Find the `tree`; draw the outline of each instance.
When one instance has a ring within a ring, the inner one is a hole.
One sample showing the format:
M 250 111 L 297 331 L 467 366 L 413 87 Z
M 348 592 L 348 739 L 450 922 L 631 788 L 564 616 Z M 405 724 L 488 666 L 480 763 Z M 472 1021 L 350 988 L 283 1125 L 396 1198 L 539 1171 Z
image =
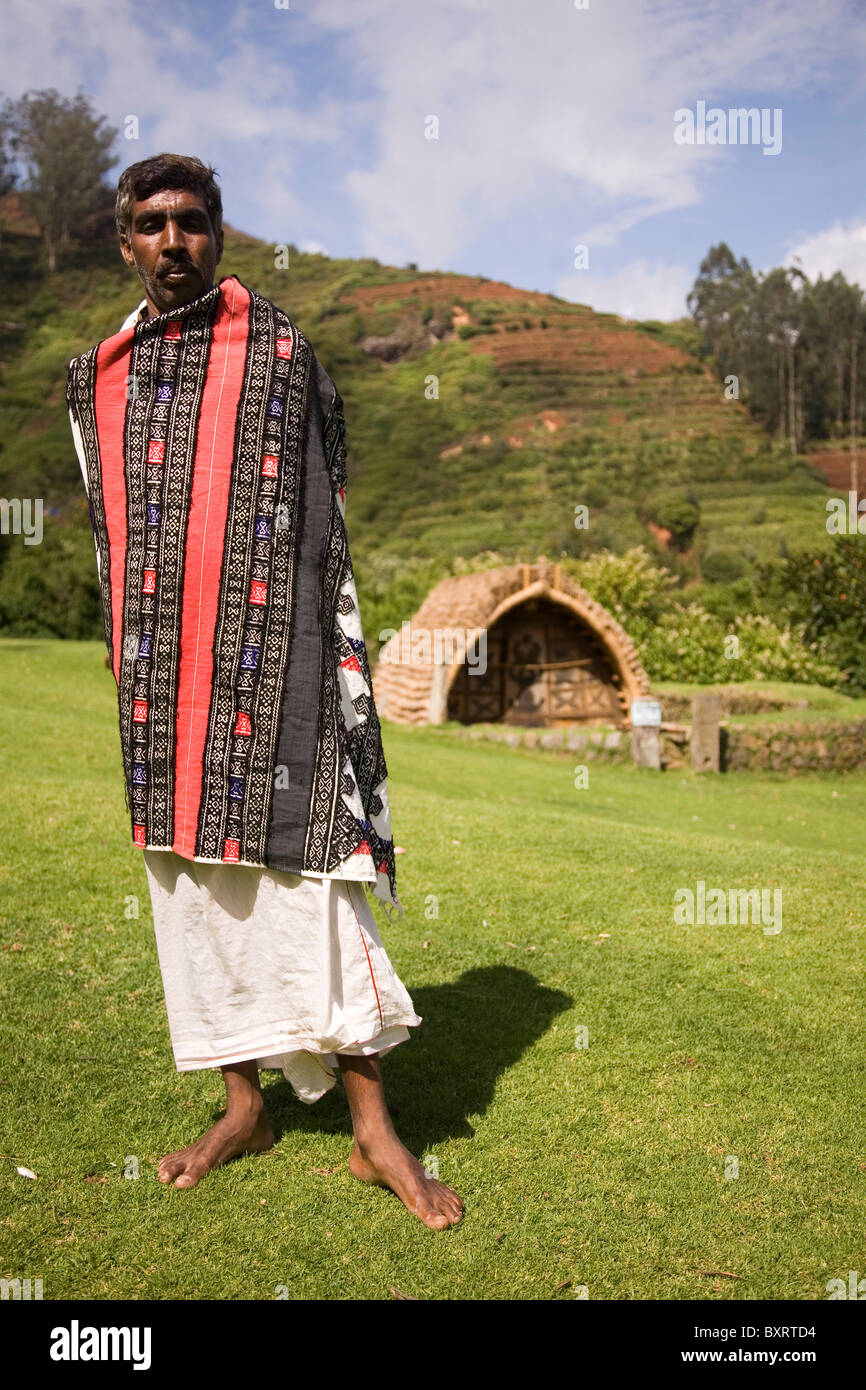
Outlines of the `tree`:
M 13 161 L 11 148 L 12 130 L 8 113 L 5 109 L 0 112 L 0 197 L 4 196 L 14 188 L 17 176 Z
M 742 351 L 756 282 L 753 271 L 745 257 L 738 262 L 725 242 L 711 248 L 701 264 L 699 274 L 686 301 L 701 335 L 704 354 L 714 358 L 721 376 L 733 373 L 739 377 L 742 387 L 746 372 Z
M 807 439 L 842 438 L 847 423 L 850 438 L 852 487 L 856 487 L 860 405 L 866 395 L 866 307 L 862 290 L 839 273 L 811 284 L 799 266 L 778 267 L 755 276 L 745 260 L 738 261 L 724 242 L 709 251 L 689 296 L 689 306 L 700 335 L 701 352 L 712 359 L 719 378 L 734 374 L 739 378 L 739 397 L 770 433 L 777 432 L 795 453 Z
M 12 129 L 12 150 L 22 172 L 25 202 L 40 227 L 46 248 L 50 273 L 56 270 L 58 244 L 68 243 L 86 216 L 100 206 L 108 192 L 102 180 L 115 161 L 113 147 L 118 130 L 107 125 L 105 117 L 96 115 L 88 99 L 80 91 L 74 99 L 63 98 L 54 88 L 30 93 L 7 105 L 5 115 Z
M 661 491 L 648 497 L 641 507 L 641 512 L 658 525 L 669 531 L 677 549 L 682 551 L 687 549 L 691 543 L 700 521 L 700 508 L 697 502 L 675 492 Z
M 797 406 L 797 361 L 796 350 L 802 330 L 801 292 L 805 277 L 799 269 L 780 266 L 760 277 L 755 303 L 755 317 L 750 348 L 755 365 L 754 374 L 767 381 L 767 388 L 761 392 L 762 401 L 759 408 L 769 429 L 778 428 L 782 440 L 787 435 L 792 451 L 798 449 L 799 421 Z M 772 393 L 767 378 L 775 375 L 776 391 Z
M 850 284 L 839 271 L 827 279 L 820 277 L 806 289 L 803 301 L 803 342 L 808 393 L 808 433 L 814 438 L 834 436 L 840 440 L 845 432 L 845 420 L 849 413 L 852 343 L 856 334 L 866 326 L 862 292 L 857 285 Z

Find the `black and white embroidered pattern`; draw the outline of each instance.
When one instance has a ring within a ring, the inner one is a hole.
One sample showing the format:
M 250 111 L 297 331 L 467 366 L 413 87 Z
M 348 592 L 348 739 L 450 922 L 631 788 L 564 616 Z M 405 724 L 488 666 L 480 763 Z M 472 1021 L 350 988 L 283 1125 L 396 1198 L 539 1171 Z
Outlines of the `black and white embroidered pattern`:
M 249 349 L 239 406 L 214 645 L 215 667 L 205 755 L 197 852 L 208 858 L 238 858 L 239 862 L 265 863 L 280 704 L 293 611 L 293 572 L 305 410 L 312 354 L 309 344 L 283 313 L 255 292 L 251 295 Z
M 98 348 L 98 344 L 69 363 L 66 391 L 67 404 L 75 420 L 81 435 L 87 464 L 87 487 L 89 514 L 99 560 L 98 568 L 105 639 L 110 661 L 114 661 L 113 638 L 113 619 L 111 585 L 111 560 L 101 484 L 101 465 L 95 407 L 95 380 Z
M 124 758 L 131 787 L 133 824 L 146 826 L 150 845 L 171 847 L 174 836 L 174 785 L 175 741 L 185 549 L 199 416 L 220 293 L 216 288 L 183 311 L 146 320 L 136 326 L 131 355 L 124 449 L 127 501 L 127 546 L 124 613 L 124 648 L 119 689 Z
M 384 756 L 345 526 L 346 447 L 342 400 L 298 327 L 272 303 L 249 290 L 248 326 L 239 401 L 232 420 L 233 448 L 213 640 L 211 679 L 194 858 L 328 874 L 353 856 L 376 869 L 376 895 L 399 908 Z M 123 404 L 123 466 L 126 489 L 125 554 L 110 553 L 96 415 L 97 347 L 70 363 L 67 396 L 82 438 L 100 572 L 106 643 L 112 652 L 111 570 L 122 564 L 125 578 L 118 697 L 127 792 L 136 843 L 156 848 L 173 845 L 177 702 L 189 516 L 202 403 L 221 292 L 218 286 L 189 306 L 135 325 L 130 352 L 128 400 Z M 288 792 L 279 780 L 290 770 Z

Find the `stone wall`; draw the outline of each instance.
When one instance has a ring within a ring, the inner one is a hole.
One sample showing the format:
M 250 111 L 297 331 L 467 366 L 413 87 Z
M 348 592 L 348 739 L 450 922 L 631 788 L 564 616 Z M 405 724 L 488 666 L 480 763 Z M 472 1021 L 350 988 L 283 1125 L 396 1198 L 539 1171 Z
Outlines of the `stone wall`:
M 840 771 L 866 768 L 866 721 L 821 720 L 758 725 L 729 722 L 722 727 L 722 770 L 770 770 L 795 776 L 800 771 Z M 630 732 L 613 730 L 570 728 L 560 729 L 524 728 L 502 725 L 474 725 L 452 731 L 457 737 L 503 742 L 509 746 L 548 749 L 571 754 L 577 762 L 628 763 L 632 761 Z M 669 723 L 661 727 L 661 768 L 673 770 L 689 766 L 689 726 Z
M 631 738 L 628 732 L 616 730 L 565 728 L 559 729 L 537 728 L 525 728 L 503 725 L 473 725 L 452 730 L 455 736 L 473 740 L 487 740 L 504 743 L 509 746 L 547 749 L 574 754 L 577 761 L 596 761 L 626 763 L 631 762 Z
M 866 721 L 823 720 L 819 722 L 796 722 L 758 726 L 729 723 L 723 731 L 723 756 L 725 769 L 774 770 L 794 775 L 799 771 L 813 770 L 840 771 L 866 767 Z

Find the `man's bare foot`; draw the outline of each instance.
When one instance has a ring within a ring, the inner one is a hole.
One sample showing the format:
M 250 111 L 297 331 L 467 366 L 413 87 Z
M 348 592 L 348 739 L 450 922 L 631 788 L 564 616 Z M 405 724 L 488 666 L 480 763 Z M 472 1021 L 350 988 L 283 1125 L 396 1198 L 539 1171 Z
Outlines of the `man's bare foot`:
M 268 1150 L 273 1144 L 275 1135 L 262 1105 L 247 1112 L 224 1116 L 194 1144 L 163 1158 L 158 1166 L 158 1178 L 163 1183 L 172 1182 L 176 1188 L 188 1188 L 196 1185 L 207 1172 L 239 1154 Z
M 389 1187 L 410 1211 L 429 1227 L 436 1229 L 445 1229 L 460 1222 L 463 1214 L 463 1202 L 454 1191 L 436 1179 L 430 1177 L 418 1159 L 414 1157 L 393 1133 L 375 1138 L 362 1144 L 356 1138 L 349 1162 L 351 1172 L 359 1180 Z

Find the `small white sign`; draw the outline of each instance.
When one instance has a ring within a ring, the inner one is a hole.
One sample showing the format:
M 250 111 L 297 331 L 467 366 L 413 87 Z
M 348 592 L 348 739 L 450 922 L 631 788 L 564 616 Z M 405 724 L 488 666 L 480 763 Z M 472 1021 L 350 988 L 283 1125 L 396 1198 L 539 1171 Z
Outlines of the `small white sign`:
M 631 701 L 630 716 L 632 725 L 636 727 L 658 727 L 661 722 L 661 706 L 659 700 L 648 698 L 638 698 Z

